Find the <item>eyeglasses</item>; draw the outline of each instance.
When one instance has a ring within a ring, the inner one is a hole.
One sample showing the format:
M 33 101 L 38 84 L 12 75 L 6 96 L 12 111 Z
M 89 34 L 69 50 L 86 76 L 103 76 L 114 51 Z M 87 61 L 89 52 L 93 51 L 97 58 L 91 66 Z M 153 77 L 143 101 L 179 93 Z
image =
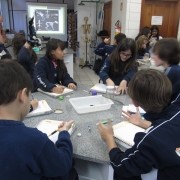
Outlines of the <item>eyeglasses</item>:
M 126 54 L 122 52 L 120 54 L 126 57 L 127 58 L 133 57 L 132 56 L 132 54 Z

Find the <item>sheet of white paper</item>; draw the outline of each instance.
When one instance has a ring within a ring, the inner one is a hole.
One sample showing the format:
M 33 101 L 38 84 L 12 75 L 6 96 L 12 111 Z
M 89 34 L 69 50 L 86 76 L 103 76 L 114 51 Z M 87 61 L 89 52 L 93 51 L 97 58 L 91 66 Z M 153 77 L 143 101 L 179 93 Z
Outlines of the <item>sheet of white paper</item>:
M 164 16 L 152 16 L 151 21 L 151 25 L 162 25 L 163 17 Z

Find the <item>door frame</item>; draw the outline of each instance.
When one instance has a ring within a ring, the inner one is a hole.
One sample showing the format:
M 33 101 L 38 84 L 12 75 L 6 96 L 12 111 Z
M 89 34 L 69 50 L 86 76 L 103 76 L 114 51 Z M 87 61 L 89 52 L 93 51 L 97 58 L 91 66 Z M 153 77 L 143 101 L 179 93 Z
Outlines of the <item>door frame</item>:
M 164 1 L 173 2 L 177 2 L 177 5 L 175 11 L 175 15 L 174 19 L 173 23 L 174 21 L 174 26 L 175 28 L 173 29 L 173 33 L 172 33 L 177 39 L 178 31 L 180 16 L 180 0 L 159 0 L 157 1 L 162 1 L 166 2 Z M 143 19 L 144 15 L 143 15 L 145 12 L 145 2 L 148 0 L 142 0 L 141 8 L 141 12 L 140 25 L 140 31 L 143 27 Z M 152 0 L 150 1 L 155 1 L 155 2 L 158 0 Z

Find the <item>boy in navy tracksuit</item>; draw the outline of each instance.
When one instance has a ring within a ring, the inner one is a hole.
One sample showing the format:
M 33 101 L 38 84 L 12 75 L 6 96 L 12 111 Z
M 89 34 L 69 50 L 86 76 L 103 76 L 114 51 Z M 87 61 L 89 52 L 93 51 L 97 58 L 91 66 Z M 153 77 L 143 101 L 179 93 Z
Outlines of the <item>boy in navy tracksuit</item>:
M 179 142 L 180 133 L 179 128 L 180 130 L 180 109 L 177 105 L 180 103 L 173 103 L 169 105 L 170 100 L 172 91 L 171 83 L 167 77 L 163 73 L 156 70 L 148 69 L 150 70 L 142 70 L 136 73 L 129 83 L 128 92 L 131 98 L 133 103 L 136 107 L 140 106 L 146 111 L 145 118 L 151 119 L 152 124 L 145 132 L 137 133 L 134 138 L 135 145 L 128 149 L 123 153 L 117 146 L 114 140 L 113 131 L 110 121 L 107 127 L 101 123 L 99 124 L 98 128 L 102 138 L 106 141 L 108 146 L 110 159 L 111 164 L 116 174 L 118 180 L 130 179 L 135 180 L 135 179 L 150 180 L 180 180 L 180 140 Z
M 105 37 L 104 42 L 100 43 L 96 48 L 94 52 L 97 55 L 102 56 L 104 60 L 114 51 L 117 45 L 122 39 L 126 38 L 126 35 L 122 33 L 117 34 L 114 38 L 114 44 L 112 45 L 108 45 L 110 42 L 110 38 L 106 38 Z
M 76 83 L 70 76 L 67 71 L 67 69 L 63 61 L 65 45 L 61 40 L 57 39 L 50 39 L 47 44 L 46 47 L 46 55 L 40 59 L 35 67 L 34 76 L 34 83 L 35 89 L 38 88 L 48 92 L 62 93 L 64 89 L 65 86 L 72 89 L 75 89 L 77 84 Z M 61 84 L 58 87 L 57 84 Z
M 68 178 L 70 175 L 70 170 L 72 167 L 72 153 L 73 155 L 72 145 L 68 131 L 74 121 L 72 120 L 66 123 L 62 123 L 58 128 L 60 132 L 57 141 L 54 146 L 54 144 L 46 135 L 35 128 L 26 127 L 22 121 L 25 118 L 29 111 L 31 91 L 32 87 L 32 82 L 29 76 L 23 67 L 16 62 L 11 60 L 4 60 L 0 62 L 0 147 L 1 151 L 0 156 L 0 179 L 5 180 L 48 180 L 48 178 L 59 180 L 69 180 Z M 75 178 L 71 178 L 71 180 Z

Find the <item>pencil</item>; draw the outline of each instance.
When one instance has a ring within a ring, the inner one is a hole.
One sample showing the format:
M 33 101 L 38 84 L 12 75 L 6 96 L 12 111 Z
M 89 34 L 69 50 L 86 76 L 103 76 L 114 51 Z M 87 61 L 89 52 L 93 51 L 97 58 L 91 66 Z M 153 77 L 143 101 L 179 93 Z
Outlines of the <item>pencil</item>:
M 101 122 L 103 124 L 107 124 L 109 122 L 106 120 Z M 113 122 L 113 119 L 110 119 L 110 122 Z M 99 123 L 95 124 L 98 125 L 99 125 Z
M 48 137 L 56 133 L 57 131 L 58 133 L 58 129 L 52 132 L 52 133 L 48 135 Z

